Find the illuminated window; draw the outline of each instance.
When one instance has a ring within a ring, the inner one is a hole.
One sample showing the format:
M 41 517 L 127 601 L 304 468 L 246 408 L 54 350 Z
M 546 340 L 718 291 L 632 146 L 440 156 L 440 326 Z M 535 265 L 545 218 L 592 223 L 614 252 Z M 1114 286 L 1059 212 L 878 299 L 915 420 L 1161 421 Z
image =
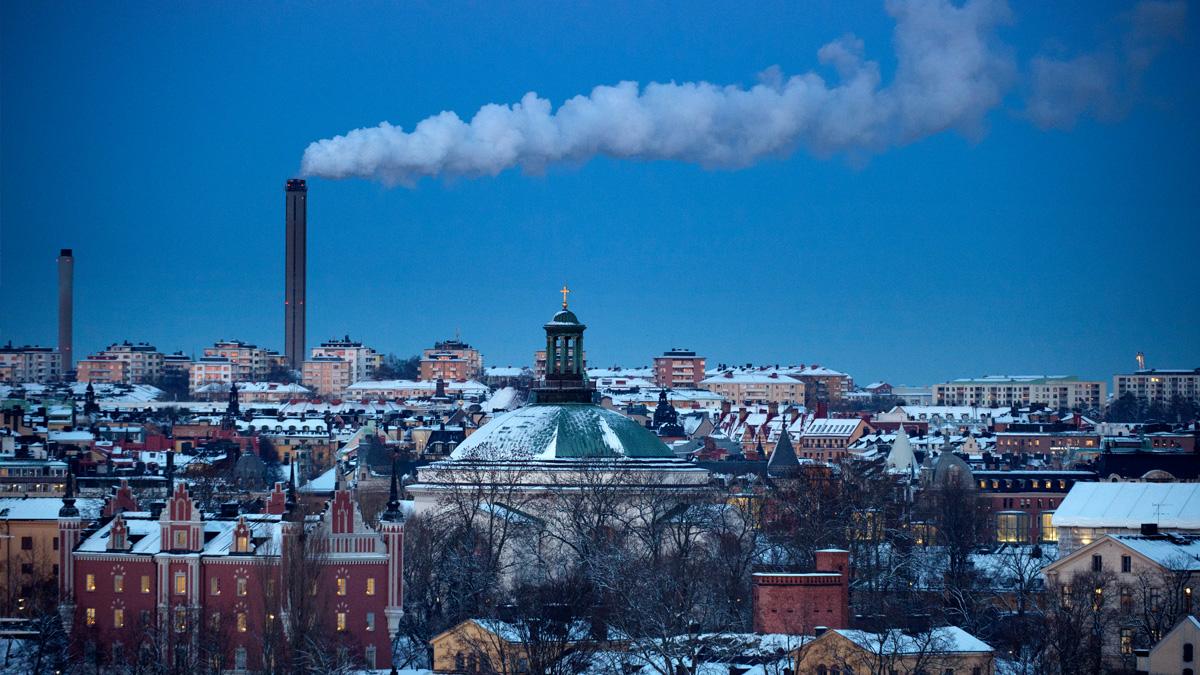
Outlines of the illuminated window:
M 86 608 L 86 626 L 94 626 L 96 623 L 96 613 L 95 608 Z
M 95 581 L 95 574 L 87 574 L 85 580 L 85 589 L 90 592 L 96 590 Z
M 236 592 L 239 597 L 245 597 L 248 593 L 248 580 L 242 577 L 238 577 L 236 581 Z
M 187 594 L 187 578 L 185 573 L 180 572 L 175 574 L 174 581 L 175 594 L 179 595 L 183 595 Z
M 244 553 L 248 551 L 249 547 L 248 542 L 248 537 L 245 535 L 238 535 L 236 542 L 236 551 Z
M 181 550 L 188 548 L 187 541 L 187 530 L 178 530 L 174 532 L 174 549 Z
M 114 609 L 113 622 L 115 628 L 123 628 L 125 624 L 124 615 L 124 610 L 119 608 Z
M 366 595 L 371 596 L 375 595 L 376 592 L 375 587 L 375 580 L 372 576 L 366 580 Z
M 247 614 L 244 612 L 239 612 L 236 616 L 236 624 L 238 632 L 247 632 L 248 629 L 247 624 Z
M 181 606 L 176 608 L 175 612 L 174 621 L 175 631 L 178 633 L 185 633 L 187 630 L 187 609 Z
M 1120 653 L 1127 655 L 1133 652 L 1133 628 L 1120 628 Z
M 210 578 L 210 595 L 220 595 L 220 588 L 219 579 L 215 577 Z
M 114 592 L 117 593 L 122 593 L 124 586 L 123 579 L 123 575 L 118 574 L 113 576 Z
M 1023 512 L 1001 512 L 996 515 L 996 538 L 999 543 L 1027 543 L 1029 539 L 1029 515 Z
M 146 575 L 142 575 L 140 581 L 140 589 L 141 593 L 150 593 L 150 576 Z
M 1058 541 L 1058 537 L 1057 530 L 1052 523 L 1053 511 L 1042 512 L 1040 516 L 1041 520 L 1041 540 L 1046 543 L 1054 543 Z
M 343 577 L 340 577 L 336 579 L 337 595 L 342 596 L 347 595 L 347 579 Z
M 345 631 L 347 626 L 347 614 L 344 612 L 338 612 L 336 616 L 336 627 L 337 631 Z

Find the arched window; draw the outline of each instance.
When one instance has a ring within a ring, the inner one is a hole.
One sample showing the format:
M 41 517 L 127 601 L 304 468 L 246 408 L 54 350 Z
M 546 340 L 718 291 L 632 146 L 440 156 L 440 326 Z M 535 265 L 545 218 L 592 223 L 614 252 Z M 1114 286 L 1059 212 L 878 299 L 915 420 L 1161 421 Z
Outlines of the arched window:
M 1183 646 L 1183 656 L 1182 660 L 1185 662 L 1192 662 L 1194 657 L 1193 653 L 1194 651 L 1192 643 L 1185 643 Z
M 818 675 L 827 675 L 827 669 L 825 665 L 819 665 L 816 670 L 817 674 Z

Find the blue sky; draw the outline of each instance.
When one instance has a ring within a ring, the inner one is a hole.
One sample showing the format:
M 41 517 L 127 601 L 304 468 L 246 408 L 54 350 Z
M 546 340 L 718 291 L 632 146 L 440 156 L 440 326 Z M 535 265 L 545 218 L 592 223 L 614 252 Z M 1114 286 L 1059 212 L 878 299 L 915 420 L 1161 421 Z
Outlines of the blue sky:
M 687 162 L 595 158 L 528 174 L 516 169 L 485 178 L 422 179 L 411 189 L 360 179 L 309 181 L 309 342 L 347 333 L 385 350 L 407 355 L 458 330 L 496 365 L 528 363 L 565 281 L 573 288 L 572 306 L 589 326 L 589 355 L 594 365 L 644 363 L 666 347 L 691 346 L 714 362 L 823 363 L 868 380 L 916 383 L 987 373 L 1070 373 L 1103 378 L 1130 368 L 1139 349 L 1155 367 L 1200 366 L 1196 195 L 1198 150 L 1195 7 L 1188 7 L 1183 42 L 1171 42 L 1101 120 L 1085 113 L 1070 130 L 1042 130 L 1025 115 L 1032 58 L 1118 53 L 1131 3 L 1012 3 L 1012 21 L 995 30 L 1017 69 L 1002 102 L 988 110 L 979 134 L 938 133 L 867 155 L 778 153 L 740 170 L 706 169 Z M 530 90 L 555 103 L 622 80 L 753 85 L 764 68 L 836 77 L 817 57 L 819 47 L 853 32 L 888 80 L 894 75 L 893 19 L 880 3 L 668 4 L 579 4 L 2 3 L 0 16 L 0 341 L 52 344 L 55 338 L 55 257 L 62 246 L 76 250 L 76 353 L 81 356 L 122 338 L 190 352 L 225 336 L 282 348 L 283 180 L 296 174 L 308 143 L 386 120 L 405 127 L 446 109 L 467 118 L 488 102 L 514 103 Z

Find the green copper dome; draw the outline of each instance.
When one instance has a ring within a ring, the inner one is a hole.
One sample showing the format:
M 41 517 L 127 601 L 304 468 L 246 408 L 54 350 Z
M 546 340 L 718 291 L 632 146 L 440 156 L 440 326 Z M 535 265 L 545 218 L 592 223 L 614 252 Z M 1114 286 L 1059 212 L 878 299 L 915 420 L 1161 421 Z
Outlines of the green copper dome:
M 650 431 L 620 413 L 590 404 L 533 404 L 501 415 L 472 434 L 452 452 L 452 460 L 472 459 L 504 461 L 519 460 L 588 459 L 666 459 L 674 457 L 670 449 Z

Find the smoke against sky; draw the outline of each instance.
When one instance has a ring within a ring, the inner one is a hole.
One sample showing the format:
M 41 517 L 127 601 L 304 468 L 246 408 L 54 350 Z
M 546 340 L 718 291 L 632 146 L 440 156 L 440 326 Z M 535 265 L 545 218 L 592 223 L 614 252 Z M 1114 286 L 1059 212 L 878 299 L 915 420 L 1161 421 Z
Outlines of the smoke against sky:
M 893 37 L 896 67 L 891 83 L 884 83 L 879 62 L 866 59 L 864 42 L 850 33 L 818 49 L 819 62 L 837 75 L 832 81 L 813 71 L 786 77 L 776 66 L 765 70 L 753 87 L 696 82 L 603 85 L 566 101 L 555 111 L 550 101 L 530 91 L 517 104 L 486 104 L 467 122 L 450 110 L 425 118 L 410 131 L 387 122 L 310 144 L 303 155 L 303 174 L 334 179 L 358 177 L 411 187 L 423 177 L 489 177 L 516 166 L 535 173 L 554 163 L 580 163 L 596 156 L 644 160 L 675 160 L 713 168 L 736 169 L 801 148 L 819 156 L 866 156 L 952 129 L 974 139 L 984 135 L 986 115 L 1001 104 L 1025 73 L 1027 97 L 1021 111 L 1039 128 L 1070 128 L 1081 114 L 1112 120 L 1127 111 L 1142 74 L 1169 40 L 1179 38 L 1186 9 L 1185 3 L 1145 0 L 1121 18 L 1123 36 L 1109 47 L 1067 58 L 1039 55 L 1024 70 L 996 33 L 1015 18 L 1004 0 L 973 0 L 961 5 L 944 0 L 892 0 L 885 7 L 896 22 Z

